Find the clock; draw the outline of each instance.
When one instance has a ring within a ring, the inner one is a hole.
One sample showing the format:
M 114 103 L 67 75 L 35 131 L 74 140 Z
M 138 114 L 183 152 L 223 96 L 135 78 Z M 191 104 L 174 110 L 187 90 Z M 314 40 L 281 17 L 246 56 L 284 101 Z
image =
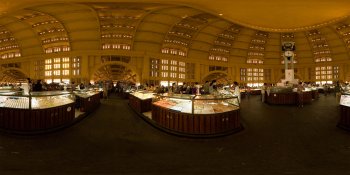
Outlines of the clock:
M 285 51 L 284 54 L 286 57 L 291 57 L 295 54 L 291 51 Z

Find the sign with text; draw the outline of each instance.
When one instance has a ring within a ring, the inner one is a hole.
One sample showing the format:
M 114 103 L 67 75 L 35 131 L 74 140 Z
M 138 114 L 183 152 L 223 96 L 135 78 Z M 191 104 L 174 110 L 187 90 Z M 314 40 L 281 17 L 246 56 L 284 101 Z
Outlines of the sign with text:
M 346 106 L 350 107 L 350 95 L 341 95 L 340 101 L 340 105 Z

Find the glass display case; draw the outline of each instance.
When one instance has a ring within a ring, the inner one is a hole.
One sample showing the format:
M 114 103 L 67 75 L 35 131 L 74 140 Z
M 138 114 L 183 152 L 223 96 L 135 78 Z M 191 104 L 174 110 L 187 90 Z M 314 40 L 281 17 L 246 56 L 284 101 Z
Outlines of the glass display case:
M 0 91 L 7 90 L 13 90 L 13 86 L 0 86 Z
M 340 105 L 350 107 L 350 91 L 344 91 L 341 96 L 340 99 Z
M 314 99 L 318 99 L 319 97 L 318 89 L 315 87 L 306 87 L 304 92 L 311 92 L 311 98 Z
M 291 87 L 284 87 L 280 86 L 276 86 L 274 87 L 270 87 L 269 89 L 271 94 L 272 93 L 291 93 L 293 92 L 293 88 Z
M 340 99 L 340 107 L 339 105 L 340 113 L 340 118 L 338 122 L 337 126 L 343 129 L 350 131 L 350 92 L 348 91 L 343 91 L 341 96 Z
M 166 108 L 183 113 L 196 114 L 211 114 L 227 112 L 239 109 L 238 97 L 230 95 L 216 95 L 218 96 L 210 95 L 199 95 L 177 94 L 157 94 L 155 96 L 153 104 L 162 107 Z
M 150 99 L 154 98 L 154 94 L 153 92 L 145 91 L 137 91 L 130 93 L 130 94 L 142 100 Z
M 294 105 L 298 104 L 298 99 L 297 88 L 289 87 L 277 86 L 275 87 L 269 87 L 266 91 L 265 100 L 268 104 L 287 105 Z M 302 95 L 303 93 L 303 103 L 311 103 L 312 101 L 312 99 L 316 98 L 318 95 L 318 93 L 313 95 L 314 91 L 313 91 L 310 89 L 304 89 Z
M 45 132 L 49 130 L 63 126 L 73 122 L 75 118 L 75 96 L 71 92 L 63 91 L 32 92 L 27 95 L 23 95 L 23 92 L 15 92 L 0 93 L 0 129 L 9 132 L 25 134 L 36 132 Z
M 99 94 L 100 92 L 99 90 L 95 90 L 91 89 L 93 90 L 85 90 L 73 91 L 74 94 L 79 97 L 84 98 L 88 98 L 95 95 Z
M 151 110 L 152 102 L 153 97 L 154 99 L 154 94 L 153 92 L 145 91 L 136 91 L 132 93 L 130 93 L 129 98 L 129 105 L 136 111 L 140 113 L 146 112 Z
M 175 134 L 194 137 L 206 137 L 230 134 L 230 133 L 237 132 L 243 129 L 243 128 L 240 122 L 240 109 L 237 96 L 227 95 L 199 95 L 177 94 L 156 94 L 154 99 L 153 99 L 151 115 L 148 117 L 151 123 L 160 128 L 168 132 Z
M 76 103 L 75 107 L 79 109 L 82 112 L 91 112 L 95 110 L 100 104 L 101 95 L 101 91 L 96 89 L 91 89 L 87 90 L 86 89 L 82 90 L 78 90 L 73 92 L 76 98 Z
M 12 92 L 0 93 L 0 107 L 5 108 L 27 109 L 42 109 L 51 108 L 68 104 L 73 103 L 75 99 L 73 94 L 69 92 L 56 91 L 44 92 L 31 92 L 30 95 L 22 95 L 21 92 L 13 91 Z

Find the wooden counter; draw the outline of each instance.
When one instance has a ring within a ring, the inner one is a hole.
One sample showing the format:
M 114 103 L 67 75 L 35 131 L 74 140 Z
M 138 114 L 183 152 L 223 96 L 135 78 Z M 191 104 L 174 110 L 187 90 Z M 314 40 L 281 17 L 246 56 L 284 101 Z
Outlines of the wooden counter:
M 239 131 L 243 129 L 243 128 L 240 122 L 240 109 L 222 113 L 210 114 L 191 114 L 183 113 L 166 108 L 162 107 L 152 104 L 152 119 L 156 125 L 173 133 L 188 136 L 211 136 L 224 135 Z
M 74 120 L 75 116 L 75 103 L 68 104 L 56 107 L 43 109 L 24 109 L 8 108 L 0 107 L 0 128 L 4 130 L 17 131 L 34 131 L 45 130 L 54 128 L 70 123 Z
M 296 93 L 270 93 L 268 96 L 266 92 L 266 102 L 269 104 L 296 104 L 297 100 L 296 102 L 297 98 Z
M 7 105 L 0 106 L 0 131 L 16 134 L 30 135 L 31 134 L 37 134 L 55 131 L 62 128 L 69 126 L 81 120 L 89 113 L 96 109 L 100 103 L 100 92 L 92 93 L 69 93 L 65 91 L 64 92 L 58 91 L 60 92 L 39 92 L 31 96 L 15 95 L 1 96 L 4 104 L 9 100 Z M 69 95 L 61 99 L 60 100 L 60 95 Z M 11 102 L 12 99 L 19 99 L 19 101 Z M 77 105 L 81 111 L 76 110 Z M 69 100 L 65 101 L 65 98 L 70 98 Z M 30 98 L 27 101 L 26 98 Z M 30 106 L 34 104 L 34 107 Z M 75 95 L 75 98 L 72 96 Z
M 318 99 L 319 98 L 319 94 L 318 90 L 313 90 L 311 91 L 312 93 L 312 99 Z
M 313 92 L 314 91 L 305 91 L 307 92 L 303 92 L 303 103 L 306 104 L 311 103 L 313 98 L 313 94 L 312 96 Z
M 341 105 L 339 106 L 340 110 L 340 119 L 337 125 L 338 127 L 348 130 L 350 130 L 350 107 Z
M 270 93 L 270 95 L 269 96 L 265 95 L 266 101 L 269 104 L 274 104 L 291 105 L 296 105 L 298 102 L 298 97 L 296 92 L 292 92 L 290 93 Z M 311 103 L 312 99 L 312 91 L 305 91 L 307 92 L 303 92 L 303 102 L 304 104 Z
M 261 90 L 259 89 L 253 89 L 250 91 L 250 95 L 261 95 Z
M 101 99 L 100 93 L 97 93 L 89 97 L 84 98 L 77 95 L 76 96 L 76 102 L 80 104 L 76 105 L 79 107 L 81 112 L 91 112 L 95 110 L 100 104 L 100 97 Z
M 151 110 L 152 100 L 151 98 L 142 100 L 142 99 L 139 98 L 135 96 L 130 94 L 129 97 L 129 104 L 133 109 L 139 113 L 141 113 L 146 112 Z

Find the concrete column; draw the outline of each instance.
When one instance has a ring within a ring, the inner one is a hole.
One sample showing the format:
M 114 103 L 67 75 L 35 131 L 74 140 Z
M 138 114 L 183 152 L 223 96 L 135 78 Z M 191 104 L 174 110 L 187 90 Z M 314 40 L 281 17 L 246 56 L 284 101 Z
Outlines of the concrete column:
M 143 61 L 142 65 L 144 65 L 141 68 L 142 75 L 137 75 L 140 76 L 141 76 L 140 79 L 141 82 L 145 82 L 146 80 L 148 82 L 150 78 L 150 57 L 147 55 L 146 55 L 142 58 L 144 59 L 140 59 L 137 61 Z
M 81 80 L 85 82 L 86 83 L 90 82 L 90 78 L 93 73 L 91 69 L 89 69 L 89 62 L 90 58 L 86 55 L 82 55 L 81 58 L 80 62 L 81 70 Z

